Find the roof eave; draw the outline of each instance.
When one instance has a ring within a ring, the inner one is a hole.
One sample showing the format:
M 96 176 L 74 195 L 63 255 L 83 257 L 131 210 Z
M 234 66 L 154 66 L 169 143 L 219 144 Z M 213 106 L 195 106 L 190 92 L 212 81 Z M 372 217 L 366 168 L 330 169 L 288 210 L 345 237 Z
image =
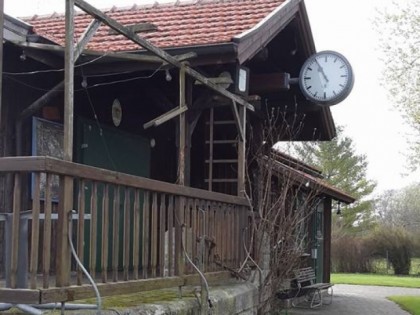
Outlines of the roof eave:
M 252 28 L 232 38 L 232 41 L 238 44 L 238 62 L 241 64 L 248 60 L 257 54 L 260 49 L 268 44 L 280 31 L 286 27 L 299 11 L 301 0 L 287 0 L 280 5 L 272 12 Z

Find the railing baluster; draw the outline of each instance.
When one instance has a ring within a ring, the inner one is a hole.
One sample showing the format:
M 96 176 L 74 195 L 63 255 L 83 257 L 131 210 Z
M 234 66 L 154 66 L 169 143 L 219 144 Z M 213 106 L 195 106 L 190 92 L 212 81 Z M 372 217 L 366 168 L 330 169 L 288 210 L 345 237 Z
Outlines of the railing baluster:
M 124 221 L 123 234 L 124 232 L 123 239 L 123 277 L 124 281 L 128 281 L 129 277 L 129 266 L 130 244 L 130 190 L 128 187 L 124 187 L 125 191 L 124 210 Z
M 45 196 L 44 213 L 45 217 L 44 219 L 43 242 L 43 288 L 49 288 L 50 261 L 51 257 L 50 252 L 51 254 L 51 231 L 52 223 L 51 219 L 52 207 L 52 196 L 51 192 L 52 174 L 46 174 Z
M 77 254 L 82 263 L 84 259 L 84 252 L 85 230 L 84 232 L 85 226 L 85 206 L 86 200 L 85 202 L 87 187 L 87 182 L 82 179 L 79 184 L 79 188 L 78 201 L 79 202 L 77 232 Z M 83 273 L 79 266 L 77 266 L 77 284 L 82 286 L 83 280 Z
M 32 234 L 31 238 L 30 259 L 30 289 L 36 289 L 37 285 L 38 256 L 39 246 L 39 233 L 40 221 L 39 217 L 40 211 L 40 176 L 42 176 L 38 172 L 33 174 L 34 178 L 33 186 L 32 217 Z
M 139 275 L 138 271 L 139 267 L 140 243 L 140 217 L 141 213 L 140 204 L 140 192 L 137 188 L 134 192 L 134 196 L 133 217 L 133 270 L 133 276 L 134 280 L 138 280 L 139 279 Z
M 157 250 L 158 242 L 158 198 L 157 193 L 153 193 L 152 202 L 152 211 L 151 215 L 152 219 L 151 230 L 151 269 L 152 277 L 156 277 L 157 258 L 158 248 Z
M 197 237 L 198 233 L 197 228 L 197 214 L 199 206 L 199 201 L 195 198 L 192 202 L 191 224 L 191 234 L 192 250 L 191 255 L 192 255 L 191 259 L 195 262 L 196 261 L 197 253 Z
M 16 173 L 14 179 L 13 204 L 12 229 L 11 251 L 10 268 L 10 284 L 11 288 L 16 288 L 17 282 L 17 270 L 18 260 L 19 238 L 20 219 L 21 203 L 21 175 L 18 173 Z
M 168 235 L 167 239 L 168 259 L 168 276 L 173 276 L 174 274 L 174 196 L 170 194 L 168 203 Z
M 186 205 L 184 215 L 184 232 L 183 236 L 184 240 L 185 251 L 190 257 L 192 260 L 191 253 L 191 241 L 192 235 L 190 219 L 191 219 L 191 214 L 190 216 L 192 205 L 192 199 L 187 197 L 186 201 Z M 191 273 L 193 269 L 190 263 L 185 260 L 187 259 L 184 259 L 184 260 L 186 264 L 186 269 L 188 273 Z M 185 257 L 185 253 L 183 253 L 184 255 Z
M 142 256 L 143 262 L 143 278 L 148 278 L 149 272 L 148 274 L 149 262 L 149 244 L 150 240 L 149 233 L 150 222 L 149 195 L 149 191 L 145 191 L 144 193 L 143 212 L 143 258 Z
M 159 227 L 159 276 L 163 277 L 164 275 L 164 271 L 165 253 L 164 248 L 165 250 L 165 237 L 166 221 L 167 223 L 166 216 L 166 198 L 165 194 L 161 194 L 160 208 L 159 215 L 160 220 Z
M 98 191 L 97 186 L 97 182 L 92 182 L 92 188 L 90 206 L 91 217 L 90 228 L 90 247 L 89 266 L 91 277 L 95 278 L 96 269 L 97 247 L 97 217 L 98 219 L 97 210 L 97 193 Z
M 109 212 L 109 185 L 106 183 L 103 189 L 102 206 L 102 255 L 101 259 L 102 275 L 102 282 L 105 283 L 107 282 L 108 274 L 108 260 L 109 252 L 108 254 L 109 232 L 109 217 L 110 213 Z
M 119 231 L 119 227 L 120 205 L 120 186 L 115 186 L 114 193 L 113 216 L 113 232 L 112 237 L 113 241 L 112 252 L 112 277 L 114 282 L 118 282 L 118 275 L 119 253 L 119 238 L 120 240 Z

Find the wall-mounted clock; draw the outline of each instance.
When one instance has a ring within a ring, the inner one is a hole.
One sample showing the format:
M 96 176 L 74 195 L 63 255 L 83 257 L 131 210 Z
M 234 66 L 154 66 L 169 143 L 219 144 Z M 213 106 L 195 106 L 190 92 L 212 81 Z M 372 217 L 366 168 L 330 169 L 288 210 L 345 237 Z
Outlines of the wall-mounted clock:
M 351 65 L 345 57 L 339 53 L 332 51 L 323 51 L 313 55 L 306 60 L 303 65 L 300 72 L 299 81 L 300 88 L 305 97 L 309 100 L 320 105 L 334 105 L 342 101 L 348 96 L 352 89 L 354 82 L 354 75 Z
M 122 118 L 122 108 L 120 103 L 118 99 L 116 99 L 113 101 L 112 108 L 112 120 L 115 126 L 117 127 L 121 124 Z

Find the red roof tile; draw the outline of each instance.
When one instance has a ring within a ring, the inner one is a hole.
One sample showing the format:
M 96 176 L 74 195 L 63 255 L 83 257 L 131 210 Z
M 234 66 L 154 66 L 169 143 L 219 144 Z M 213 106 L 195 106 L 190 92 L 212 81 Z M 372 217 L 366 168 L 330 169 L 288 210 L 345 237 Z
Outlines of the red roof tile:
M 153 44 L 161 48 L 208 45 L 231 42 L 232 38 L 253 27 L 286 0 L 225 0 L 223 1 L 196 1 L 196 3 L 180 3 L 176 5 L 156 5 L 152 7 L 137 7 L 116 9 L 114 8 L 104 12 L 123 25 L 131 25 L 145 22 L 155 24 L 159 31 L 140 34 L 145 38 L 149 39 Z M 58 16 L 54 15 L 47 17 L 36 17 L 24 20 L 34 27 L 34 32 L 60 45 L 64 45 L 65 36 L 64 15 Z M 102 51 L 130 51 L 140 49 L 138 45 L 120 35 L 108 35 L 109 29 L 106 25 L 101 27 L 88 45 L 87 49 Z M 92 19 L 88 14 L 80 13 L 75 16 L 75 37 L 79 38 Z

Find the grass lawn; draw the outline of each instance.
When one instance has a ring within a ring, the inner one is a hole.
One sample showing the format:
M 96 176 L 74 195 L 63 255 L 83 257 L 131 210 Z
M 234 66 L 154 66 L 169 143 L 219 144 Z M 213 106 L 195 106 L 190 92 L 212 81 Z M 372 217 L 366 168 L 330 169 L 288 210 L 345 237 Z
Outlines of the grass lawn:
M 392 296 L 387 298 L 396 303 L 403 309 L 409 312 L 410 314 L 415 315 L 420 315 L 420 296 Z
M 337 273 L 331 275 L 331 282 L 337 284 L 346 284 L 367 285 L 390 286 L 401 287 L 416 288 L 420 288 L 420 277 L 400 276 L 388 275 L 366 274 L 351 274 Z

